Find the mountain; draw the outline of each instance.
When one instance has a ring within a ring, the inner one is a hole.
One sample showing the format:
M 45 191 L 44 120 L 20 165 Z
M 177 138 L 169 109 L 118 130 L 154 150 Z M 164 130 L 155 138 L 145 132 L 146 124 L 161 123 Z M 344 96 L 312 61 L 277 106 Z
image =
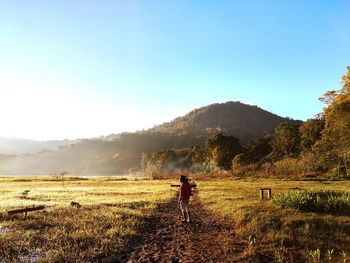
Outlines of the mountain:
M 71 144 L 79 142 L 79 140 L 67 140 L 69 139 L 62 140 L 40 141 L 31 140 L 16 138 L 10 138 L 0 137 L 0 154 L 5 154 L 16 155 L 26 153 L 34 153 L 43 150 L 52 150 L 56 149 L 60 146 L 70 145 Z
M 244 142 L 261 137 L 268 133 L 272 133 L 275 127 L 280 123 L 284 121 L 288 121 L 294 123 L 298 123 L 298 121 L 291 120 L 290 118 L 284 118 L 264 110 L 256 106 L 247 105 L 240 102 L 231 102 L 213 104 L 193 110 L 184 116 L 179 117 L 168 123 L 164 123 L 149 130 L 146 132 L 152 132 L 179 135 L 187 135 L 207 137 L 209 135 L 214 133 L 221 132 L 225 135 L 233 135 L 239 137 L 242 142 Z
M 283 121 L 298 122 L 290 119 L 281 117 L 266 111 L 256 106 L 247 105 L 239 102 L 228 102 L 219 104 L 213 104 L 194 110 L 183 116 L 148 130 L 131 133 L 112 134 L 108 136 L 95 139 L 87 139 L 68 145 L 61 146 L 55 150 L 43 150 L 36 153 L 25 154 L 17 156 L 5 155 L 0 155 L 0 174 L 52 174 L 62 171 L 68 171 L 72 174 L 89 174 L 93 175 L 120 174 L 138 170 L 142 153 L 151 153 L 160 149 L 177 148 L 203 144 L 207 137 L 220 131 L 225 135 L 233 135 L 239 137 L 242 143 L 261 137 L 268 133 L 272 133 L 275 127 Z

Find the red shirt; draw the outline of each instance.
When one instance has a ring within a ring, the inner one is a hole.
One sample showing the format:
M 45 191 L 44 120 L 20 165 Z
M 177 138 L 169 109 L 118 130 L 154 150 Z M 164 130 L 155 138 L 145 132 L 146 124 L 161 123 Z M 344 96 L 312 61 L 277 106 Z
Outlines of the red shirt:
M 191 187 L 189 183 L 187 182 L 183 182 L 185 183 L 182 183 L 180 190 L 180 200 L 189 200 L 191 193 Z

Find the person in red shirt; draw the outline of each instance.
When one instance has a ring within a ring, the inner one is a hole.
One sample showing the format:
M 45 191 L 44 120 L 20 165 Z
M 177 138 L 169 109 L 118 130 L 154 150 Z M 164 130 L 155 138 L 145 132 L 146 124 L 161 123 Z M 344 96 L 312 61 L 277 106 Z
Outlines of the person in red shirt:
M 181 185 L 180 189 L 178 202 L 180 206 L 182 214 L 182 218 L 181 221 L 184 222 L 190 222 L 189 211 L 188 212 L 189 201 L 191 194 L 191 187 L 186 176 L 182 175 L 180 177 L 180 181 Z

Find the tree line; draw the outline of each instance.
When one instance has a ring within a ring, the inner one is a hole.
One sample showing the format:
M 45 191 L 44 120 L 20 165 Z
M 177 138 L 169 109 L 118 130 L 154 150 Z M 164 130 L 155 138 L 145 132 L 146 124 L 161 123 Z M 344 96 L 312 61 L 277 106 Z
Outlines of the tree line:
M 313 118 L 301 123 L 283 122 L 277 126 L 272 134 L 267 134 L 263 137 L 252 140 L 242 145 L 238 137 L 234 136 L 226 136 L 221 133 L 214 134 L 207 138 L 203 146 L 195 145 L 180 149 L 167 149 L 156 151 L 150 154 L 142 153 L 140 165 L 143 171 L 153 175 L 162 173 L 187 170 L 191 172 L 207 172 L 227 170 L 240 174 L 261 172 L 269 175 L 278 173 L 291 174 L 326 173 L 332 176 L 349 176 L 350 146 L 350 66 L 345 75 L 341 78 L 342 82 L 341 89 L 326 92 L 320 99 L 325 105 L 323 111 Z

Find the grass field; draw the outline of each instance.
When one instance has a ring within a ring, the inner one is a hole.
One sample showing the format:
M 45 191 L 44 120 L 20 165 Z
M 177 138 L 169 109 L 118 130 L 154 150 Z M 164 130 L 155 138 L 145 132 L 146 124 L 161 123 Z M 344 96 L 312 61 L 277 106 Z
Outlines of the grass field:
M 90 262 L 125 250 L 131 239 L 142 235 L 142 227 L 146 216 L 160 203 L 169 201 L 176 195 L 176 189 L 168 187 L 172 180 L 116 180 L 105 178 L 97 178 L 86 180 L 75 178 L 66 178 L 64 184 L 60 180 L 49 178 L 0 178 L 0 257 L 5 262 L 25 262 L 31 260 L 37 262 Z M 350 181 L 317 182 L 280 180 L 274 179 L 238 179 L 226 178 L 210 180 L 196 179 L 199 194 L 202 205 L 218 216 L 230 221 L 235 227 L 235 232 L 247 246 L 244 252 L 253 263 L 259 253 L 265 255 L 273 262 L 347 262 L 350 258 L 350 219 L 349 215 L 304 212 L 291 208 L 283 208 L 276 202 L 259 199 L 259 187 L 271 187 L 273 198 L 280 193 L 295 192 L 309 190 L 318 190 L 347 191 L 350 187 Z M 25 220 L 23 215 L 7 215 L 8 210 L 34 205 L 47 205 L 45 211 L 29 212 Z M 73 200 L 82 206 L 78 208 L 70 205 Z M 234 244 L 222 243 L 229 249 L 234 249 Z M 26 190 L 28 195 L 22 195 Z
M 91 179 L 87 180 L 69 179 L 64 184 L 59 180 L 53 180 L 49 178 L 1 178 L 0 183 L 0 254 L 3 261 L 8 262 L 24 262 L 32 260 L 39 262 L 93 262 L 98 258 L 113 254 L 123 250 L 131 237 L 139 235 L 145 214 L 153 209 L 158 203 L 167 201 L 174 196 L 175 191 L 170 189 L 168 181 L 115 181 L 108 179 Z M 45 211 L 29 212 L 26 220 L 23 215 L 8 216 L 6 211 L 17 208 L 25 207 L 34 205 L 47 205 Z M 72 201 L 77 202 L 82 206 L 80 208 L 69 206 Z M 29 194 L 24 198 L 22 193 L 29 189 Z
M 320 213 L 306 213 L 292 208 L 284 209 L 270 201 L 261 201 L 259 197 L 259 187 L 271 187 L 273 196 L 282 193 L 308 190 L 312 189 L 316 191 L 325 189 L 339 191 L 350 189 L 350 181 L 330 182 L 287 181 L 267 179 L 247 179 L 241 180 L 199 181 L 200 197 L 204 205 L 219 216 L 229 218 L 236 227 L 236 232 L 249 246 L 245 252 L 254 259 L 259 252 L 268 255 L 276 262 L 291 262 L 295 261 L 310 262 L 345 262 L 350 259 L 350 217 L 339 215 Z M 290 188 L 301 188 L 296 190 Z

